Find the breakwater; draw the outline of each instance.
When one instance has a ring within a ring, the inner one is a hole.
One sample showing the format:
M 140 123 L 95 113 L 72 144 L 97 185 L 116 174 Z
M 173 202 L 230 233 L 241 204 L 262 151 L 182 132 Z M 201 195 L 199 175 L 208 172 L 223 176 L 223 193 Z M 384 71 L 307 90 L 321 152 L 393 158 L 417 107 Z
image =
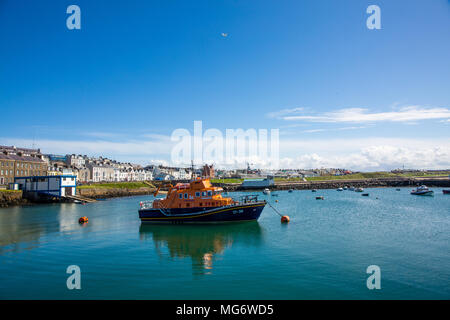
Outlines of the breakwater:
M 430 187 L 450 187 L 450 179 L 447 177 L 438 177 L 436 178 L 381 178 L 371 179 L 349 180 L 338 180 L 316 181 L 290 181 L 276 182 L 275 185 L 269 188 L 273 190 L 287 190 L 291 189 L 300 190 L 323 189 L 335 189 L 349 186 L 365 188 L 384 187 L 413 187 L 424 184 Z M 226 191 L 244 191 L 261 190 L 265 188 L 249 188 L 243 189 L 240 184 L 214 183 L 215 186 L 220 186 Z

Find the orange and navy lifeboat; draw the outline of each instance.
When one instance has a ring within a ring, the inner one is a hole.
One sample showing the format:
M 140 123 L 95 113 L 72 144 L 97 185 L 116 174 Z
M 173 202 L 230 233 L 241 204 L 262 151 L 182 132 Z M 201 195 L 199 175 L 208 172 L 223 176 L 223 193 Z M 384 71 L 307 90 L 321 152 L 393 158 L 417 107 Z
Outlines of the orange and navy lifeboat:
M 167 222 L 171 223 L 214 222 L 227 222 L 257 220 L 259 217 L 266 203 L 265 201 L 258 201 L 257 196 L 250 195 L 242 197 L 240 201 L 236 201 L 231 198 L 222 196 L 223 189 L 212 185 L 209 179 L 201 179 L 199 178 L 189 183 L 179 183 L 174 186 L 170 185 L 166 198 L 140 203 L 139 217 L 143 223 Z M 158 195 L 159 189 L 154 193 L 154 196 Z

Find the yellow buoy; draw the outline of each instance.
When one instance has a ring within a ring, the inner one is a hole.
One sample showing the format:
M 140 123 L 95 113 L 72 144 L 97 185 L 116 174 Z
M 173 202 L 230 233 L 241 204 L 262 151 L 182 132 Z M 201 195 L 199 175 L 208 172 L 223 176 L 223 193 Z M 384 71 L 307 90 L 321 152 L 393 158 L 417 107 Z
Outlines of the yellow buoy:
M 281 217 L 281 223 L 289 223 L 290 219 L 289 216 L 285 216 L 287 215 Z

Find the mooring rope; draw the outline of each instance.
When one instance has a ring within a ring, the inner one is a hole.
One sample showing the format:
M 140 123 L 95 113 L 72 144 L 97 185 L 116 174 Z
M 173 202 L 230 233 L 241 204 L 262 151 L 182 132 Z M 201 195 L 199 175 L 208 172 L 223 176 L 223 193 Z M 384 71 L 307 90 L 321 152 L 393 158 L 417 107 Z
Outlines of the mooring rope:
M 282 217 L 284 216 L 276 209 L 268 202 L 267 203 L 276 213 Z

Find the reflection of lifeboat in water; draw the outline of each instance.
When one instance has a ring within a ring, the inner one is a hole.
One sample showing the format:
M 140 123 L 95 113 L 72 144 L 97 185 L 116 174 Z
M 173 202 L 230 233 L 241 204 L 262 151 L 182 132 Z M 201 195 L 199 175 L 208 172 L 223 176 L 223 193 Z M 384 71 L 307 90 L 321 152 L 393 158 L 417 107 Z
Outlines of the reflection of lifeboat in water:
M 429 196 L 433 196 L 434 192 L 424 185 L 422 185 L 411 191 L 411 194 L 414 195 L 420 195 Z
M 155 247 L 156 252 L 161 259 L 191 259 L 194 273 L 209 273 L 214 267 L 214 262 L 217 256 L 224 254 L 226 249 L 233 246 L 242 247 L 255 247 L 261 245 L 263 237 L 263 230 L 255 220 L 251 222 L 235 224 L 221 224 L 211 225 L 208 229 L 198 225 L 175 226 L 161 225 L 141 224 L 139 231 L 140 239 L 144 241 L 152 241 Z
M 222 188 L 212 186 L 210 179 L 202 179 L 198 178 L 190 183 L 179 183 L 174 186 L 170 185 L 167 195 L 165 199 L 156 199 L 152 201 L 142 202 L 140 204 L 139 216 L 142 223 L 208 223 L 246 221 L 258 219 L 267 201 L 258 201 L 257 196 L 251 195 L 242 197 L 240 201 L 236 201 L 231 198 L 222 197 Z M 155 197 L 158 193 L 159 189 L 154 193 Z

